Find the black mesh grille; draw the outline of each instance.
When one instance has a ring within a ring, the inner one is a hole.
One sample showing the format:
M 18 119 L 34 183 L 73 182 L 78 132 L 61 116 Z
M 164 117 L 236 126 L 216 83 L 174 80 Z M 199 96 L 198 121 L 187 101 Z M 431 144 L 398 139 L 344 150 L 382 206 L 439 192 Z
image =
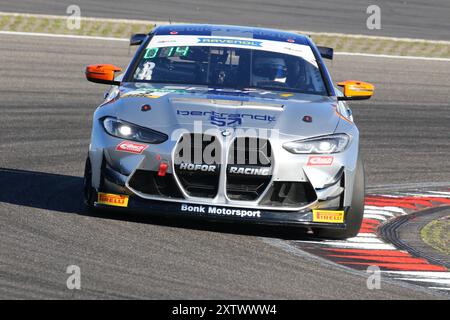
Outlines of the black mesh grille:
M 229 151 L 228 157 L 227 176 L 227 182 L 226 186 L 227 196 L 232 200 L 236 200 L 253 201 L 259 198 L 267 187 L 271 179 L 271 167 L 273 162 L 271 146 L 268 140 L 256 138 L 245 137 L 241 138 L 236 138 L 233 142 Z
M 178 143 L 175 153 L 175 172 L 184 190 L 189 196 L 209 198 L 213 198 L 217 195 L 220 175 L 220 169 L 221 149 L 219 141 L 213 136 L 200 134 L 189 134 L 183 136 Z

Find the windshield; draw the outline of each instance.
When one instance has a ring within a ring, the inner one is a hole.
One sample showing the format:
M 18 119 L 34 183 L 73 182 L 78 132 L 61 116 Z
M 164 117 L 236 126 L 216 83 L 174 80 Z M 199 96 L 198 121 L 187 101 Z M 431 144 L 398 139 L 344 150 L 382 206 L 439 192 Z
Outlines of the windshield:
M 143 53 L 132 76 L 133 81 L 140 82 L 168 83 L 206 85 L 220 87 L 247 88 L 255 88 L 297 92 L 322 95 L 328 95 L 319 68 L 315 62 L 308 61 L 297 55 L 291 55 L 277 52 L 244 48 L 209 46 L 166 46 L 152 47 L 150 43 Z

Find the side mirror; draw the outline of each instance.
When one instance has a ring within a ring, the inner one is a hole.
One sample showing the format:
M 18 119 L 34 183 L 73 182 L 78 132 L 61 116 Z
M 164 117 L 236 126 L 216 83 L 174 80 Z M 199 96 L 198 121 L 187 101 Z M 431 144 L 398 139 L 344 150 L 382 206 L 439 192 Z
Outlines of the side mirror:
M 317 47 L 322 58 L 332 60 L 333 58 L 334 51 L 333 48 L 327 47 L 319 46 Z
M 366 82 L 351 80 L 346 80 L 348 81 L 339 82 L 337 86 L 343 87 L 343 91 L 344 97 L 338 97 L 338 100 L 361 100 L 368 99 L 373 96 L 374 90 L 374 85 Z
M 119 85 L 120 83 L 119 81 L 115 81 L 115 72 L 120 72 L 122 69 L 116 66 L 107 64 L 99 64 L 97 65 L 91 65 L 87 66 L 85 72 L 87 80 L 92 82 L 106 84 L 115 85 Z
M 147 34 L 133 34 L 130 38 L 130 46 L 132 46 L 141 45 L 146 38 L 147 36 Z

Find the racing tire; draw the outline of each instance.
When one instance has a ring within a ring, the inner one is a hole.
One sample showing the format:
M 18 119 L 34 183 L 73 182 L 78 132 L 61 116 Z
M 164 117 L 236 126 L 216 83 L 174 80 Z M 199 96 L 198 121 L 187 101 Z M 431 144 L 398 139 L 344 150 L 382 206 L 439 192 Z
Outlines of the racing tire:
M 92 171 L 91 162 L 89 158 L 90 157 L 87 157 L 85 165 L 83 184 L 84 201 L 85 205 L 88 210 L 88 211 L 92 212 L 96 211 L 95 209 L 94 202 L 96 201 L 97 197 L 97 191 L 93 188 L 92 183 Z
M 362 223 L 364 212 L 365 186 L 365 182 L 364 165 L 362 159 L 358 158 L 355 176 L 355 179 L 351 206 L 347 212 L 346 223 L 346 229 L 319 229 L 315 230 L 315 235 L 321 238 L 343 240 L 348 238 L 355 237 L 358 233 L 360 229 Z

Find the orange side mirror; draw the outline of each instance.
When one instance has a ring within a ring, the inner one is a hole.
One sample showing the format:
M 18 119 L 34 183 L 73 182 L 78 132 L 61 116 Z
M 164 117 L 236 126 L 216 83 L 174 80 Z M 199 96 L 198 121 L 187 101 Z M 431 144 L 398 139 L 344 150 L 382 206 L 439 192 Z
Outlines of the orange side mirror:
M 373 96 L 374 90 L 374 85 L 363 81 L 347 80 L 348 81 L 339 82 L 337 86 L 343 87 L 343 91 L 344 97 L 338 97 L 339 100 L 359 100 L 368 99 Z
M 122 69 L 116 66 L 108 64 L 99 64 L 95 65 L 91 65 L 87 66 L 85 72 L 87 80 L 92 82 L 106 84 L 117 85 L 121 83 L 115 80 L 115 72 L 120 72 Z

